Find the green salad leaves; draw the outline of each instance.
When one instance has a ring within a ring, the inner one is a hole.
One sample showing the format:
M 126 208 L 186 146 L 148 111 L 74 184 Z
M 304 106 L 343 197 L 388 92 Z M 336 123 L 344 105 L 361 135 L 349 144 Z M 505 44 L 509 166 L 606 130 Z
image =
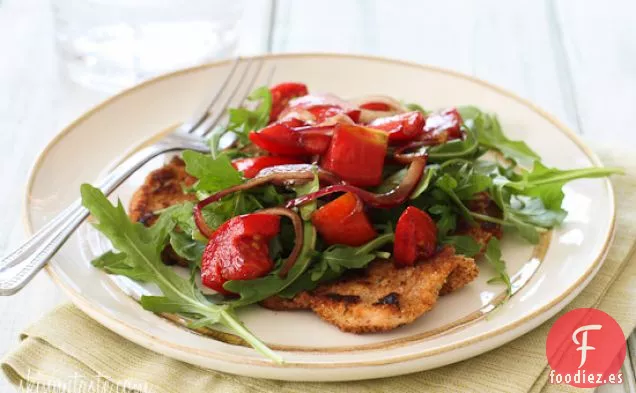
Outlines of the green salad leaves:
M 209 193 L 216 192 L 235 185 L 242 183 L 242 177 L 240 173 L 232 167 L 230 160 L 226 155 L 219 155 L 216 159 L 209 155 L 200 153 L 193 151 L 184 151 L 182 156 L 185 163 L 187 172 L 198 179 L 197 183 L 194 186 L 194 190 Z
M 272 105 L 272 97 L 268 88 L 264 86 L 255 90 L 249 95 L 248 100 L 254 102 L 258 102 L 257 106 L 252 110 L 244 107 L 240 108 L 233 108 L 229 110 L 229 122 L 227 130 L 236 134 L 244 145 L 249 143 L 248 135 L 250 131 L 262 129 L 268 124 Z

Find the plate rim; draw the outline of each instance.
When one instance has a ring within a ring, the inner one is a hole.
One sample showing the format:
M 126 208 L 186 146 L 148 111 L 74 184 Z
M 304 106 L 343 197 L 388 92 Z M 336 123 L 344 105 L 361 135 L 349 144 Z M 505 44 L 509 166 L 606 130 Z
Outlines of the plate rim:
M 511 332 L 551 311 L 569 297 L 581 291 L 583 284 L 587 285 L 602 265 L 612 241 L 616 223 L 616 198 L 611 182 L 607 179 L 603 179 L 609 197 L 611 217 L 608 232 L 604 240 L 603 246 L 591 265 L 578 279 L 559 296 L 552 299 L 549 303 L 518 320 L 487 332 L 460 341 L 412 354 L 391 357 L 382 361 L 357 361 L 349 363 L 337 363 L 332 365 L 338 368 L 393 364 L 438 355 L 479 343 L 500 335 Z M 314 57 L 370 61 L 401 65 L 439 73 L 469 81 L 495 91 L 521 104 L 551 123 L 578 147 L 595 166 L 603 166 L 602 162 L 577 134 L 554 116 L 530 101 L 508 90 L 479 78 L 446 68 L 380 56 L 319 52 L 303 52 L 301 53 L 269 54 L 250 56 L 240 56 L 240 60 L 253 59 L 261 59 L 265 60 L 291 58 Z M 201 351 L 155 337 L 115 317 L 103 312 L 71 287 L 65 284 L 48 263 L 44 269 L 54 282 L 62 289 L 77 306 L 108 329 L 122 331 L 127 328 L 147 338 L 142 340 L 154 349 L 164 344 L 172 354 L 176 349 L 191 354 L 202 354 L 226 362 L 258 365 L 277 368 L 281 367 L 305 368 L 309 369 L 322 368 L 320 364 L 304 362 L 287 362 L 282 366 L 276 364 L 266 359 L 255 359 L 237 355 L 224 354 L 217 351 Z M 33 225 L 29 211 L 31 206 L 30 197 L 35 178 L 50 150 L 87 119 L 113 102 L 149 85 L 177 76 L 223 65 L 233 60 L 224 59 L 162 74 L 128 88 L 102 101 L 85 112 L 60 130 L 37 155 L 29 171 L 23 197 L 22 219 L 28 235 L 33 235 Z M 148 339 L 152 339 L 152 345 Z

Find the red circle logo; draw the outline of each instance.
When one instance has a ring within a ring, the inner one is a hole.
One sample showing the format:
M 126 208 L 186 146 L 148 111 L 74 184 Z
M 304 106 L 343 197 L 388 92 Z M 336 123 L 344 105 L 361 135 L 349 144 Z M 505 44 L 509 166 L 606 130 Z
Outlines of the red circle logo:
M 608 383 L 622 383 L 622 376 L 620 372 L 626 353 L 625 337 L 619 325 L 611 316 L 604 312 L 593 308 L 579 308 L 568 312 L 559 318 L 550 329 L 547 339 L 546 348 L 546 354 L 551 370 L 549 382 L 557 384 L 568 384 L 572 386 L 586 388 L 596 387 Z

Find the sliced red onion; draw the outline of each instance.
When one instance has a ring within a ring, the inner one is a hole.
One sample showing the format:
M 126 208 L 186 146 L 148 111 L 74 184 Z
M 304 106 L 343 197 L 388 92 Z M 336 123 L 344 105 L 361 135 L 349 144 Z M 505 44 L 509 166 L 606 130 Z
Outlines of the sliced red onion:
M 429 143 L 432 141 L 416 141 L 400 147 L 395 150 L 393 154 L 393 159 L 397 162 L 403 164 L 408 164 L 412 162 L 416 159 L 422 159 L 426 160 L 428 156 L 427 150 L 422 148 L 424 147 L 433 145 L 435 143 Z M 414 149 L 419 149 L 412 152 L 407 152 Z
M 247 190 L 270 183 L 278 185 L 287 185 L 305 183 L 314 179 L 314 172 L 315 166 L 307 164 L 291 164 L 289 165 L 281 165 L 263 169 L 253 178 L 244 183 L 228 188 L 213 194 L 196 204 L 193 210 L 194 220 L 196 225 L 199 230 L 206 238 L 210 238 L 214 231 L 207 225 L 203 216 L 202 210 L 205 206 L 218 201 L 228 195 L 241 191 Z M 319 168 L 317 172 L 318 177 L 323 183 L 332 184 L 342 183 L 342 181 L 332 174 Z
M 277 185 L 288 185 L 313 180 L 315 171 L 319 179 L 322 183 L 331 184 L 342 184 L 346 183 L 332 173 L 314 165 L 310 164 L 289 164 L 287 165 L 281 165 L 265 168 L 258 173 L 255 178 L 267 177 L 270 178 L 270 182 Z
M 347 114 L 343 113 L 339 113 L 326 119 L 320 123 L 316 125 L 320 126 L 333 126 L 337 124 L 345 124 L 354 125 L 355 123 Z
M 286 259 L 279 273 L 280 278 L 284 278 L 296 262 L 301 252 L 303 244 L 303 232 L 302 221 L 299 215 L 291 209 L 279 207 L 260 210 L 253 213 L 256 214 L 264 214 L 284 216 L 288 217 L 292 222 L 295 235 L 295 244 L 290 254 Z
M 419 182 L 426 165 L 426 159 L 419 157 L 414 158 L 405 176 L 397 187 L 387 193 L 381 194 L 376 194 L 354 186 L 343 184 L 336 184 L 322 188 L 316 192 L 305 195 L 291 200 L 286 203 L 285 207 L 290 208 L 299 206 L 329 194 L 340 192 L 350 192 L 358 196 L 363 202 L 372 207 L 377 208 L 388 208 L 396 206 L 407 200 L 413 190 Z
M 345 217 L 343 221 L 352 216 L 360 212 L 364 209 L 364 204 L 362 200 L 356 193 L 352 194 L 356 200 L 356 205 L 354 209 L 352 209 L 350 213 Z
M 291 128 L 296 132 L 303 134 L 311 134 L 320 135 L 333 136 L 334 131 L 335 127 L 335 124 L 323 124 L 319 125 L 310 125 Z

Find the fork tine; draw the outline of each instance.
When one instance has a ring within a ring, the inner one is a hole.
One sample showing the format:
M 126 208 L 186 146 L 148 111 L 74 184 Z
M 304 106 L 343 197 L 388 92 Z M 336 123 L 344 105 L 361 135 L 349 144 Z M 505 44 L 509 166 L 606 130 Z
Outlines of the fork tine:
M 254 89 L 257 80 L 262 70 L 263 66 L 265 62 L 261 58 L 258 64 L 258 66 L 255 72 L 246 86 L 245 90 L 238 101 L 233 106 L 240 106 L 244 105 L 249 95 Z
M 267 86 L 271 86 L 272 83 L 271 83 L 276 70 L 276 66 L 274 63 L 272 66 L 271 64 L 269 71 L 268 76 L 266 80 L 266 84 Z
M 191 117 L 184 122 L 178 129 L 182 132 L 189 133 L 201 124 L 208 116 L 211 109 L 219 99 L 233 77 L 240 63 L 241 57 L 237 57 L 232 61 L 230 70 L 221 85 L 216 90 L 212 90 L 209 99 L 204 100 L 201 106 L 195 110 Z
M 226 111 L 232 101 L 237 94 L 250 71 L 251 70 L 254 58 L 248 58 L 245 66 L 240 74 L 237 82 L 225 100 L 219 105 L 215 106 L 206 119 L 196 128 L 191 131 L 191 134 L 198 137 L 204 137 L 219 121 L 226 113 Z
M 235 101 L 233 107 L 237 107 L 245 105 L 246 101 L 248 100 L 249 94 L 253 91 L 256 86 L 258 78 L 261 73 L 262 69 L 264 65 L 264 61 L 261 59 L 256 70 L 250 79 L 249 83 L 247 84 L 244 92 L 241 96 L 239 100 Z M 227 111 L 217 116 L 216 121 L 212 122 L 206 122 L 206 128 L 202 128 L 202 135 L 205 136 L 211 132 L 216 126 L 223 116 L 223 115 L 227 115 Z M 271 65 L 268 75 L 266 79 L 265 85 L 269 86 L 275 70 L 275 65 Z

